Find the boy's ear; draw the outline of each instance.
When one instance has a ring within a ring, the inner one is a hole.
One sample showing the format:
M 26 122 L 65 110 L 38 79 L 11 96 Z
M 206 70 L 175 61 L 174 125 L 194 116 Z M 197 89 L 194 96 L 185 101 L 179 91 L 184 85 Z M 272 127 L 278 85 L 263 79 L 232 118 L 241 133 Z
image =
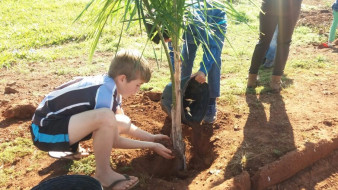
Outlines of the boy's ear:
M 126 79 L 127 81 L 127 79 L 126 75 L 122 75 L 124 74 L 120 75 L 119 75 L 116 77 L 119 82 L 124 82 Z

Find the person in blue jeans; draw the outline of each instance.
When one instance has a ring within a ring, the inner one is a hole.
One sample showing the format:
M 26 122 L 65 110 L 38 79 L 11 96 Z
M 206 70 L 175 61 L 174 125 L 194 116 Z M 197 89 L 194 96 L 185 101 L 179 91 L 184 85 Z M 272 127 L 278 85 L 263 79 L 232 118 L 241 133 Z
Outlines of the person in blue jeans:
M 207 7 L 204 8 L 204 1 L 191 6 L 191 13 L 192 13 L 194 22 L 187 25 L 187 29 L 182 36 L 184 41 L 181 54 L 182 60 L 181 79 L 188 76 L 195 77 L 195 80 L 203 84 L 208 79 L 210 99 L 206 114 L 203 120 L 207 123 L 212 123 L 216 120 L 217 114 L 216 98 L 220 96 L 220 87 L 221 65 L 222 64 L 221 57 L 222 50 L 227 26 L 226 13 L 210 3 L 206 3 Z M 203 59 L 200 63 L 200 68 L 196 73 L 192 75 L 192 70 L 196 55 L 197 50 L 200 44 L 202 44 L 203 55 Z M 169 42 L 171 61 L 174 67 L 174 55 L 172 51 L 171 42 Z M 209 27 L 209 29 L 205 28 Z
M 276 53 L 277 43 L 278 30 L 278 26 L 277 26 L 273 35 L 273 37 L 270 43 L 269 49 L 268 50 L 265 56 L 265 62 L 264 60 L 263 66 L 266 68 L 270 68 L 274 65 L 274 61 Z

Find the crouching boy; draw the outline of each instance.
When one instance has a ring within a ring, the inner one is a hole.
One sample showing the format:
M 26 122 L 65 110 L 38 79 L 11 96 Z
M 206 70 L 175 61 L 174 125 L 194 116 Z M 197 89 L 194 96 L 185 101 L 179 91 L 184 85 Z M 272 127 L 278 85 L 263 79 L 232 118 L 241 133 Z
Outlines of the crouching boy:
M 31 131 L 34 144 L 40 149 L 46 151 L 76 151 L 78 147 L 79 142 L 93 138 L 93 150 L 95 155 L 96 169 L 94 177 L 99 180 L 103 187 L 110 189 L 130 189 L 138 183 L 138 177 L 132 176 L 122 175 L 113 171 L 110 165 L 110 155 L 113 148 L 131 149 L 140 148 L 149 148 L 165 158 L 169 159 L 173 158 L 171 151 L 161 144 L 155 142 L 156 140 L 169 139 L 167 135 L 157 134 L 154 135 L 136 127 L 127 116 L 125 116 L 121 107 L 122 97 L 127 97 L 134 94 L 139 90 L 141 85 L 149 81 L 151 76 L 150 69 L 147 62 L 138 51 L 131 50 L 123 50 L 118 52 L 112 61 L 109 70 L 108 75 L 76 78 L 62 85 L 47 95 L 39 105 L 32 119 Z M 126 134 L 139 140 L 130 139 L 120 136 L 120 134 Z

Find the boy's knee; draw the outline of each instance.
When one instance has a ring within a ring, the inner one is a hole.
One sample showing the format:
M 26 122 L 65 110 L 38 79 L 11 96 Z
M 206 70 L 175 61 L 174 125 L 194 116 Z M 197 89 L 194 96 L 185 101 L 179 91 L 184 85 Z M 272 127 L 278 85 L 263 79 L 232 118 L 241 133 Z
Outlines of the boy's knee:
M 103 126 L 106 125 L 111 126 L 115 124 L 116 122 L 116 120 L 114 116 L 114 112 L 111 110 L 107 108 L 100 108 L 102 109 L 97 109 L 96 113 L 94 118 L 96 122 L 99 126 Z
M 127 116 L 120 114 L 114 114 L 114 112 L 107 108 L 100 108 L 102 109 L 97 109 L 95 115 L 94 119 L 96 124 L 98 128 L 104 128 L 106 127 L 110 129 L 117 129 L 118 131 L 118 127 L 123 132 L 129 131 L 129 129 L 131 125 L 131 119 Z

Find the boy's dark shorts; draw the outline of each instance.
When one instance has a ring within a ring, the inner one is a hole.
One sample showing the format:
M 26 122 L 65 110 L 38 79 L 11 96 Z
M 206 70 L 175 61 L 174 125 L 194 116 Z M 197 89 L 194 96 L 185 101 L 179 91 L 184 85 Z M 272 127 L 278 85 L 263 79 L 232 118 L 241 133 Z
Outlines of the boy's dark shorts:
M 33 123 L 31 124 L 30 129 L 34 145 L 41 150 L 46 151 L 68 151 L 75 152 L 77 151 L 79 142 L 75 143 L 72 145 L 69 144 L 68 130 L 69 122 L 71 116 L 68 116 L 61 119 L 53 120 L 49 120 L 48 124 L 45 126 L 41 127 Z M 92 134 L 87 135 L 87 136 L 80 140 L 81 141 L 89 140 L 91 138 Z

